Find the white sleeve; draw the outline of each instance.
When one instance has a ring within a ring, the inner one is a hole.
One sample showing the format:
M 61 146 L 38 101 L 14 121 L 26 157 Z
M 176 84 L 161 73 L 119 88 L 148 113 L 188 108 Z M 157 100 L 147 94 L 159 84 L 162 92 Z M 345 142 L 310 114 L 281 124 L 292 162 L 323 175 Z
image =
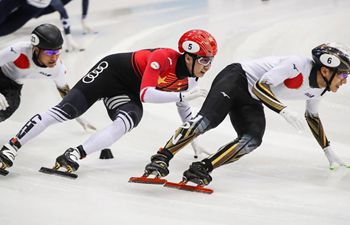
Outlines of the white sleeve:
M 68 85 L 66 77 L 67 70 L 64 64 L 61 64 L 60 68 L 59 68 L 57 76 L 54 79 L 54 81 L 57 87 L 58 88 L 62 88 L 66 86 L 67 85 Z
M 190 77 L 188 79 L 188 87 L 187 91 L 192 89 L 196 87 L 198 84 L 198 78 Z
M 154 87 L 146 87 L 141 90 L 140 95 L 141 101 L 147 103 L 162 103 L 179 102 L 181 101 L 180 92 L 169 92 L 158 90 Z M 194 88 L 197 84 L 198 83 L 197 78 L 188 78 L 188 89 L 185 91 L 188 91 Z
M 315 98 L 317 99 L 310 99 L 306 100 L 306 111 L 304 112 L 308 115 L 315 116 L 319 117 L 318 116 L 320 101 L 321 99 L 319 98 Z
M 298 59 L 295 57 L 291 57 L 269 71 L 264 74 L 261 78 L 259 82 L 262 83 L 268 84 L 270 87 L 274 87 L 284 82 L 286 79 L 295 77 L 299 75 L 301 70 L 298 67 L 298 63 L 297 65 Z
M 149 103 L 162 103 L 177 102 L 181 100 L 180 96 L 180 92 L 169 92 L 157 90 L 155 87 L 147 87 L 143 89 L 142 89 L 140 93 L 140 95 L 142 102 Z
M 183 123 L 184 123 L 191 119 L 192 117 L 192 111 L 190 105 L 186 102 L 177 102 L 176 104 L 178 112 Z
M 2 50 L 0 50 L 0 67 L 7 63 L 15 61 L 20 55 L 20 51 L 15 47 L 17 46 L 10 46 Z

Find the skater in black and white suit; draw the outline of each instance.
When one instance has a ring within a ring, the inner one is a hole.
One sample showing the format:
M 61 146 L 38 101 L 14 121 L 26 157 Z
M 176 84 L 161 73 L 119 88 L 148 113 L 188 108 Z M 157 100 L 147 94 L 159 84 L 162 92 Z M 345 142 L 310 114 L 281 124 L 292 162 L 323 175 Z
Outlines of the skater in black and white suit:
M 168 166 L 171 159 L 179 150 L 198 136 L 218 126 L 228 114 L 232 124 L 237 134 L 237 138 L 231 142 L 224 145 L 214 154 L 199 162 L 195 162 L 184 173 L 185 180 L 204 185 L 209 184 L 212 179 L 209 173 L 220 166 L 236 161 L 245 155 L 251 152 L 261 144 L 265 129 L 265 117 L 263 107 L 264 105 L 279 114 L 298 130 L 303 130 L 303 121 L 287 106 L 279 99 L 306 100 L 305 118 L 313 134 L 326 156 L 332 169 L 339 165 L 346 166 L 335 154 L 325 134 L 318 111 L 320 100 L 327 91 L 337 92 L 341 85 L 345 84 L 350 71 L 350 64 L 349 49 L 337 44 L 322 44 L 312 50 L 313 60 L 305 57 L 294 56 L 282 57 L 270 57 L 238 63 L 231 64 L 221 71 L 214 80 L 208 95 L 197 116 L 181 126 L 158 153 L 151 158 L 151 162 L 146 167 L 147 173 L 165 176 L 169 173 Z
M 83 50 L 74 40 L 71 34 L 71 26 L 69 18 L 67 11 L 64 6 L 72 0 L 0 0 L 0 36 L 4 36 L 12 33 L 16 31 L 26 24 L 30 19 L 41 17 L 41 16 L 55 12 L 59 13 L 65 36 L 67 46 L 66 51 L 79 51 Z M 82 0 L 82 16 L 81 20 L 83 31 L 83 33 L 96 33 L 87 23 L 87 15 L 89 3 L 89 0 Z
M 0 122 L 1 122 L 7 119 L 16 111 L 20 104 L 22 84 L 23 81 L 27 79 L 49 79 L 53 80 L 61 96 L 64 97 L 69 91 L 69 87 L 66 80 L 67 72 L 66 66 L 60 58 L 60 54 L 62 49 L 63 39 L 60 30 L 55 26 L 51 24 L 42 24 L 35 28 L 31 35 L 31 42 L 18 42 L 0 51 Z M 81 118 L 76 119 L 84 128 L 94 128 L 89 123 Z

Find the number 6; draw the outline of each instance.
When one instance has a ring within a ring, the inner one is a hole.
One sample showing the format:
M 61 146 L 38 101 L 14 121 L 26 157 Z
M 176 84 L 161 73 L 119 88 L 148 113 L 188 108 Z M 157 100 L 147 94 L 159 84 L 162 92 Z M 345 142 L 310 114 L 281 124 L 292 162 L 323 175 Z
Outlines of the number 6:
M 332 58 L 330 56 L 327 60 L 327 63 L 330 64 L 332 63 Z

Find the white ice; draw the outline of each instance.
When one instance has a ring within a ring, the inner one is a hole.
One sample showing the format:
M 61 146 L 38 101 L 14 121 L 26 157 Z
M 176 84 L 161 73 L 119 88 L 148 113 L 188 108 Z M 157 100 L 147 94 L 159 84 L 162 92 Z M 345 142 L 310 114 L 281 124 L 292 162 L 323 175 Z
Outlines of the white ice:
M 296 225 L 350 225 L 350 170 L 345 168 L 329 171 L 327 160 L 309 130 L 300 135 L 277 114 L 266 108 L 267 128 L 262 146 L 237 162 L 217 169 L 212 174 L 214 180 L 209 186 L 216 191 L 211 195 L 180 191 L 157 186 L 127 183 L 129 177 L 141 175 L 144 167 L 156 150 L 163 145 L 180 123 L 174 104 L 161 105 L 145 104 L 143 120 L 138 127 L 112 146 L 115 158 L 111 160 L 100 160 L 98 152 L 81 161 L 78 179 L 74 180 L 38 173 L 40 166 L 52 167 L 56 157 L 68 147 L 82 143 L 92 133 L 85 133 L 75 121 L 69 122 L 48 128 L 45 132 L 22 148 L 9 175 L 0 179 L 0 225 L 48 225 L 75 224 L 90 225 L 101 224 L 105 225 L 164 224 L 171 225 L 194 224 Z M 271 55 L 286 55 L 295 54 L 309 56 L 312 48 L 324 42 L 335 41 L 350 45 L 350 0 L 344 0 L 151 0 L 90 0 L 88 22 L 99 34 L 83 35 L 80 23 L 81 1 L 74 1 L 67 6 L 71 20 L 73 37 L 86 51 L 61 55 L 69 70 L 68 77 L 71 87 L 100 58 L 111 53 L 137 50 L 143 48 L 166 47 L 177 48 L 177 40 L 184 31 L 194 28 L 206 29 L 216 36 L 219 46 L 219 51 L 211 70 L 201 82 L 202 87 L 208 88 L 215 75 L 228 64 L 241 60 Z M 336 94 L 328 93 L 323 101 L 320 114 L 328 136 L 335 151 L 345 161 L 350 163 L 349 145 L 350 141 L 350 86 L 345 84 Z M 52 82 L 45 81 L 26 81 L 23 89 L 21 106 L 10 119 L 0 124 L 0 143 L 4 143 L 18 131 L 30 117 L 58 103 L 60 98 Z M 211 152 L 215 152 L 219 147 L 235 138 L 235 133 L 229 121 L 225 120 L 219 127 L 203 135 L 198 141 Z M 34 27 L 44 22 L 51 22 L 61 27 L 58 14 L 52 14 L 29 22 L 21 29 L 13 34 L 0 38 L 0 49 L 10 43 L 29 39 L 29 34 Z M 192 148 L 186 147 L 171 162 L 168 180 L 177 181 L 181 179 L 182 173 L 194 159 Z M 83 116 L 100 129 L 110 122 L 102 104 L 98 102 Z M 304 102 L 285 102 L 302 116 L 304 112 Z M 193 103 L 195 111 L 201 106 L 202 100 L 198 100 Z

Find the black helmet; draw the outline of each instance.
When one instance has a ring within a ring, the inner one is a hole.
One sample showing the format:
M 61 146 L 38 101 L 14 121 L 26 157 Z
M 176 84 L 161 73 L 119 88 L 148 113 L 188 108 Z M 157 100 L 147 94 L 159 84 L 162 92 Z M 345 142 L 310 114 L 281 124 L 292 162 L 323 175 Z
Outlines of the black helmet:
M 312 49 L 312 56 L 315 63 L 319 66 L 324 66 L 333 69 L 341 70 L 342 71 L 349 71 L 350 73 L 350 59 L 349 55 L 350 51 L 346 46 L 342 46 L 341 44 L 333 43 L 326 43 L 328 44 L 323 44 Z
M 42 24 L 35 28 L 32 32 L 31 37 L 31 41 L 32 45 L 42 49 L 58 49 L 62 48 L 63 40 L 63 39 L 62 35 L 59 29 L 55 26 L 51 24 Z

